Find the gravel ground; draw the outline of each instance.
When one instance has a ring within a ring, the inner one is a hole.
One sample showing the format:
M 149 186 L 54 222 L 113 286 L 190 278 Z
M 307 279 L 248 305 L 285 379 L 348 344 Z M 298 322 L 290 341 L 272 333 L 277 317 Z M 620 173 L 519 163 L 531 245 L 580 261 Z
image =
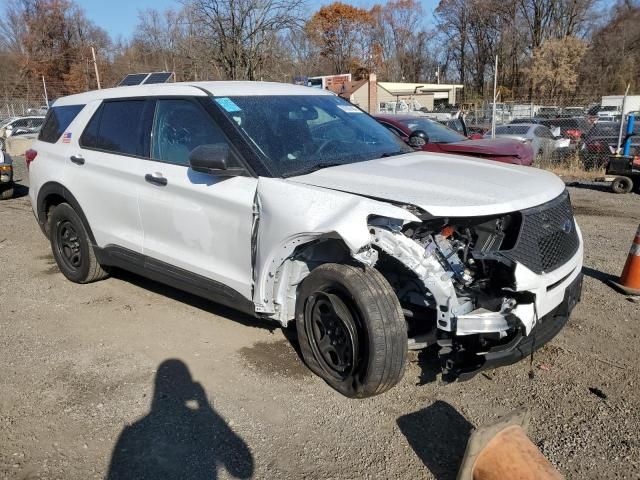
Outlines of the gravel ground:
M 584 296 L 567 327 L 529 362 L 480 374 L 468 382 L 443 384 L 434 376 L 433 353 L 412 354 L 403 382 L 388 393 L 368 400 L 349 400 L 332 391 L 302 364 L 289 340 L 291 333 L 125 272 L 104 281 L 82 286 L 66 281 L 55 266 L 48 243 L 36 225 L 29 205 L 23 161 L 18 160 L 19 196 L 0 205 L 0 478 L 21 479 L 160 478 L 148 461 L 151 457 L 175 468 L 173 478 L 376 478 L 423 478 L 454 479 L 471 429 L 524 406 L 531 410 L 530 437 L 567 478 L 640 478 L 640 337 L 639 301 L 614 292 L 603 281 L 620 273 L 640 217 L 640 195 L 617 196 L 592 186 L 570 187 L 577 217 L 586 241 Z M 130 452 L 137 452 L 140 462 L 132 464 Z

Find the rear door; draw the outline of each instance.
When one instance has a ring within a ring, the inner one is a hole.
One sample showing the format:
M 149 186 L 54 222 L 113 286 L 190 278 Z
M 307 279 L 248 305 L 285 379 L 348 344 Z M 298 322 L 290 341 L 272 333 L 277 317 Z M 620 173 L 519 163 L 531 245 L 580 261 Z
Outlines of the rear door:
M 131 99 L 104 100 L 100 105 L 93 105 L 95 112 L 68 158 L 67 176 L 69 188 L 83 209 L 99 246 L 118 246 L 142 254 L 143 236 L 138 204 L 139 173 L 143 159 L 148 158 L 153 110 L 153 101 L 143 98 Z
M 254 202 L 258 179 L 248 176 L 222 177 L 196 172 L 189 168 L 189 154 L 196 146 L 226 143 L 234 153 L 233 147 L 220 128 L 198 100 L 190 98 L 161 98 L 157 100 L 151 147 L 151 160 L 145 162 L 139 178 L 139 197 L 144 237 L 144 255 L 228 286 L 248 299 L 252 299 L 252 237 L 254 217 Z M 239 161 L 233 166 L 242 167 Z

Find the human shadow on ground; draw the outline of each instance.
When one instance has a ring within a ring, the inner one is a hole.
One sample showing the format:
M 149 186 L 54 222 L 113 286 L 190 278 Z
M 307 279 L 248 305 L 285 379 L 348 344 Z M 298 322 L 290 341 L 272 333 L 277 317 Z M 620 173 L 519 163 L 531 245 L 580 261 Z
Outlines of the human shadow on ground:
M 438 400 L 431 405 L 416 412 L 408 414 L 398 418 L 397 424 L 416 454 L 437 480 L 454 480 L 460 467 L 473 426 L 451 405 L 443 401 Z
M 170 359 L 161 363 L 157 371 L 151 410 L 145 417 L 124 428 L 114 448 L 106 480 L 136 479 L 171 480 L 177 479 L 212 480 L 218 478 L 218 468 L 224 468 L 232 477 L 245 479 L 252 476 L 254 469 L 254 460 L 249 448 L 242 438 L 231 429 L 210 404 L 203 388 L 198 382 L 194 382 L 187 366 L 181 360 Z

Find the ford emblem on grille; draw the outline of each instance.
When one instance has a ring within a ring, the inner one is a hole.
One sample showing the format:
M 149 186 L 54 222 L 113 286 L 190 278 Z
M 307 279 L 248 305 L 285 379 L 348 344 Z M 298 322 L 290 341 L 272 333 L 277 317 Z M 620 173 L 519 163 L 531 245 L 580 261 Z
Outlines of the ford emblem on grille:
M 571 232 L 572 228 L 572 223 L 571 219 L 566 219 L 563 224 L 562 227 L 562 231 L 567 234 L 568 234 Z

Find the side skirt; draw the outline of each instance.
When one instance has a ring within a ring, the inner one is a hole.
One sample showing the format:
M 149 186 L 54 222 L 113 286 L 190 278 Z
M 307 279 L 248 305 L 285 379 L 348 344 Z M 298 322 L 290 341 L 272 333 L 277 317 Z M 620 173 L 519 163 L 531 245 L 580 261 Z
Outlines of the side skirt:
M 226 306 L 252 316 L 256 316 L 254 304 L 232 288 L 208 278 L 119 246 L 109 245 L 103 248 L 93 246 L 98 261 L 103 265 L 117 267 L 144 277 Z

